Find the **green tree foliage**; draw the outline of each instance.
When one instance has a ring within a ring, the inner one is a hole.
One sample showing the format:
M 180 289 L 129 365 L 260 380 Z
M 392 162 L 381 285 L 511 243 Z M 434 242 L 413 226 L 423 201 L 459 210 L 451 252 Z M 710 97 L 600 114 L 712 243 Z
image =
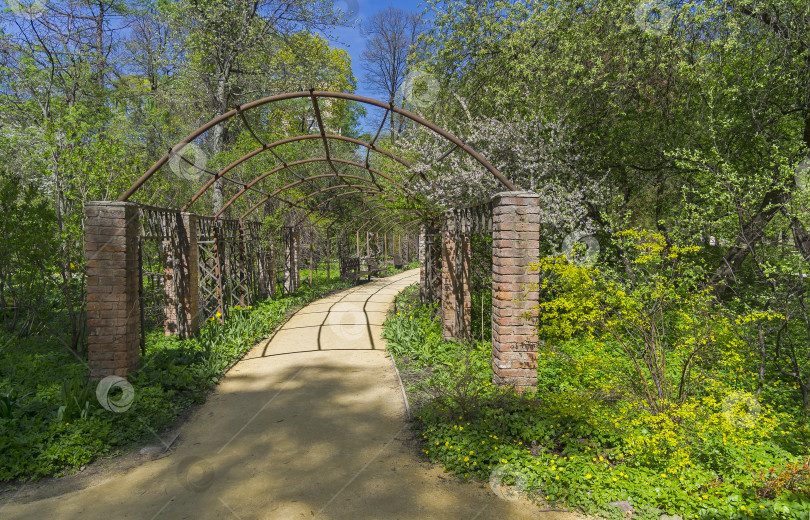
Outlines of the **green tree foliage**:
M 4 291 L 9 301 L 18 301 L 25 285 L 22 255 L 29 255 L 28 269 L 36 269 L 39 287 L 57 301 L 26 300 L 31 308 L 58 308 L 69 320 L 69 348 L 80 352 L 84 334 L 83 289 L 83 203 L 92 200 L 114 200 L 157 159 L 193 129 L 237 105 L 265 95 L 311 87 L 353 91 L 354 80 L 348 55 L 311 30 L 327 30 L 338 21 L 330 3 L 270 2 L 131 2 L 124 0 L 107 0 L 99 2 L 36 2 L 30 10 L 6 9 L 0 16 L 0 176 L 7 212 L 0 216 L 7 243 L 16 244 L 5 265 Z M 200 188 L 208 176 L 196 170 L 192 176 L 176 175 L 167 167 L 137 194 L 137 201 L 176 208 Z M 210 138 L 200 144 L 202 163 L 210 170 L 257 146 L 240 120 L 217 128 Z M 291 126 L 307 118 L 300 105 L 288 105 L 271 114 L 270 109 L 249 115 L 252 128 L 269 143 L 285 135 L 289 127 L 267 124 L 277 116 Z M 352 134 L 359 112 L 349 104 L 336 104 L 325 117 L 344 134 Z M 239 187 L 225 186 L 220 198 L 232 196 Z M 196 209 L 205 213 L 218 202 L 211 199 Z M 43 220 L 36 229 L 23 225 L 35 216 Z M 234 176 L 239 180 L 253 173 L 239 171 Z M 294 156 L 301 151 L 290 149 L 282 153 Z

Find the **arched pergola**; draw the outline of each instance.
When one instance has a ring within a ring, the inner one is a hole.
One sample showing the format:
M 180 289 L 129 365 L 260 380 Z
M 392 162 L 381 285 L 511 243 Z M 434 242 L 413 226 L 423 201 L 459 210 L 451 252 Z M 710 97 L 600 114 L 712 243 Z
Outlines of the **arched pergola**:
M 426 182 L 431 182 L 422 172 L 414 170 L 409 162 L 396 154 L 377 145 L 378 139 L 387 117 L 396 114 L 428 129 L 448 141 L 451 147 L 445 157 L 457 149 L 473 158 L 508 190 L 515 190 L 515 186 L 493 165 L 468 145 L 450 133 L 418 115 L 392 104 L 349 93 L 339 92 L 317 91 L 313 90 L 281 94 L 260 99 L 233 109 L 208 122 L 192 132 L 163 156 L 117 199 L 122 202 L 128 201 L 157 172 L 167 164 L 172 156 L 181 152 L 183 148 L 216 127 L 232 119 L 238 118 L 259 146 L 243 155 L 218 171 L 203 170 L 211 177 L 182 207 L 182 211 L 189 211 L 201 197 L 213 187 L 218 180 L 226 180 L 241 186 L 240 190 L 215 212 L 215 218 L 220 218 L 239 200 L 248 192 L 259 193 L 263 197 L 239 218 L 245 218 L 268 201 L 274 199 L 293 205 L 324 192 L 318 191 L 304 195 L 302 199 L 296 201 L 282 200 L 282 195 L 289 190 L 298 189 L 316 180 L 333 178 L 345 187 L 371 191 L 371 187 L 377 188 L 378 194 L 394 190 L 418 203 L 409 184 L 417 177 Z M 304 98 L 309 98 L 318 126 L 319 132 L 285 138 L 272 143 L 264 142 L 250 124 L 246 115 L 251 110 L 285 101 Z M 371 141 L 364 141 L 357 138 L 327 133 L 323 120 L 321 108 L 321 100 L 339 100 L 353 102 L 384 109 L 385 114 L 377 133 Z M 262 181 L 289 169 L 315 163 L 326 163 L 333 174 L 311 175 L 277 189 L 269 193 L 258 188 Z M 270 153 L 279 164 L 270 170 L 256 175 L 247 183 L 229 178 L 228 173 L 238 166 L 248 165 L 251 159 Z M 287 162 L 276 151 L 287 144 L 320 140 L 324 155 Z M 403 182 L 397 181 L 394 177 L 371 166 L 370 157 L 372 153 L 388 158 L 410 172 L 410 176 Z M 355 145 L 366 150 L 365 162 L 361 163 L 334 156 L 330 144 L 335 142 Z M 365 172 L 365 176 L 340 172 L 338 165 Z M 330 186 L 328 191 L 340 189 Z
M 301 228 L 310 228 L 309 251 L 311 268 L 318 223 L 331 218 L 325 230 L 328 260 L 331 231 L 340 224 L 343 235 L 356 234 L 355 277 L 359 275 L 360 233 L 382 235 L 387 258 L 389 233 L 395 236 L 420 228 L 419 253 L 421 268 L 420 285 L 431 289 L 421 295 L 430 301 L 442 300 L 443 334 L 462 340 L 469 335 L 469 235 L 472 223 L 491 223 L 493 250 L 493 367 L 495 380 L 529 388 L 537 374 L 532 372 L 532 326 L 525 324 L 515 327 L 531 311 L 533 299 L 524 295 L 524 288 L 535 279 L 524 274 L 539 250 L 539 211 L 536 194 L 520 192 L 494 165 L 452 133 L 403 108 L 356 94 L 311 90 L 268 96 L 234 108 L 199 127 L 170 149 L 113 202 L 86 203 L 87 309 L 90 327 L 88 357 L 92 377 L 123 375 L 139 366 L 139 344 L 144 328 L 144 280 L 161 293 L 166 334 L 194 335 L 202 319 L 224 317 L 233 305 L 245 305 L 275 292 L 279 273 L 286 292 L 293 292 L 300 282 Z M 387 119 L 396 115 L 431 132 L 448 143 L 448 149 L 427 168 L 438 168 L 452 153 L 466 154 L 505 189 L 490 202 L 475 208 L 455 208 L 441 215 L 433 214 L 419 194 L 432 187 L 432 178 L 396 152 L 378 144 Z M 172 209 L 150 207 L 134 202 L 138 193 L 174 156 L 208 176 L 190 197 Z M 182 154 L 187 145 L 203 143 L 214 128 L 232 122 L 248 133 L 257 146 L 243 153 L 223 166 L 213 169 L 197 167 Z M 338 103 L 356 103 L 385 110 L 377 132 L 369 141 L 327 130 L 322 110 Z M 303 100 L 318 129 L 264 141 L 249 120 L 251 110 L 262 116 L 281 114 L 291 100 Z M 224 182 L 236 188 L 206 210 L 200 200 Z M 253 217 L 264 206 L 267 212 L 287 209 L 282 221 Z M 146 281 L 143 261 L 150 254 L 163 272 L 151 270 Z M 152 244 L 151 252 L 144 253 L 147 242 Z M 367 257 L 368 274 L 374 272 Z

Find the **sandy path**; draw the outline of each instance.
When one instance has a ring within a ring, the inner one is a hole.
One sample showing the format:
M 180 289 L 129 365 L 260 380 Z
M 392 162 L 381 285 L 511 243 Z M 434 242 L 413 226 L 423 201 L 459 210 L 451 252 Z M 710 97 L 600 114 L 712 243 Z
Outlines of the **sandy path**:
M 109 471 L 75 489 L 42 500 L 26 490 L 0 503 L 0 518 L 29 519 L 285 519 L 307 518 L 338 519 L 574 519 L 573 514 L 543 513 L 529 503 L 500 499 L 485 485 L 459 482 L 418 457 L 410 440 L 401 390 L 379 334 L 386 312 L 397 292 L 418 279 L 418 271 L 368 283 L 321 300 L 301 310 L 269 340 L 256 345 L 226 376 L 206 403 L 179 429 L 180 437 L 167 456 L 150 461 L 146 456 L 128 471 Z

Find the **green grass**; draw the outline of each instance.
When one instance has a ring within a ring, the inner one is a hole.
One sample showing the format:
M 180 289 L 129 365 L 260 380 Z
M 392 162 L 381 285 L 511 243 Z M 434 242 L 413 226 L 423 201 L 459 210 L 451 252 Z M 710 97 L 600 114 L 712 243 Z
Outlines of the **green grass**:
M 50 475 L 59 475 L 86 464 L 101 456 L 119 454 L 143 443 L 160 444 L 158 435 L 175 424 L 179 415 L 190 406 L 204 402 L 208 390 L 258 341 L 267 336 L 293 311 L 335 290 L 346 288 L 348 284 L 334 279 L 326 284 L 324 270 L 312 287 L 304 283 L 296 294 L 258 303 L 251 307 L 231 309 L 227 323 L 207 322 L 197 338 L 186 340 L 164 336 L 162 330 L 153 331 L 148 337 L 146 354 L 141 361 L 141 369 L 128 380 L 134 389 L 134 401 L 124 413 L 114 413 L 101 407 L 95 395 L 96 385 L 87 381 L 87 368 L 53 337 L 43 336 L 24 338 L 3 334 L 0 339 L 0 481 L 31 480 Z
M 522 395 L 491 385 L 490 343 L 461 344 L 441 341 L 441 326 L 434 307 L 420 305 L 416 288 L 410 288 L 396 298 L 396 311 L 388 316 L 383 333 L 400 370 L 417 414 L 415 428 L 422 442 L 422 455 L 463 479 L 489 480 L 494 471 L 506 471 L 505 484 L 515 484 L 520 474 L 520 487 L 537 501 L 567 507 L 608 518 L 623 517 L 609 502 L 629 500 L 637 510 L 634 518 L 659 518 L 661 514 L 679 514 L 686 518 L 807 518 L 810 513 L 810 469 L 805 438 L 807 430 L 793 394 L 778 387 L 763 394 L 755 425 L 748 428 L 730 428 L 723 418 L 723 393 L 709 385 L 695 401 L 656 417 L 625 396 L 595 394 L 589 387 L 589 374 L 583 370 L 591 365 L 594 346 L 583 340 L 572 340 L 561 357 L 543 351 L 538 363 L 539 389 Z M 740 391 L 753 391 L 753 379 L 732 374 Z M 679 468 L 662 467 L 660 460 L 689 461 Z

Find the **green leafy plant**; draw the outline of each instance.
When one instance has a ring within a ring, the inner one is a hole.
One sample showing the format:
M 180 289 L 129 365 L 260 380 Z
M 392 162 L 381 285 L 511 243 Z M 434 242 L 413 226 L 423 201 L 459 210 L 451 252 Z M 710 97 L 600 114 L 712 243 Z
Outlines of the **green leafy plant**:
M 57 410 L 56 419 L 59 422 L 72 422 L 78 419 L 86 420 L 91 410 L 91 406 L 95 399 L 93 387 L 86 378 L 73 378 L 62 382 L 60 390 L 60 405 Z

